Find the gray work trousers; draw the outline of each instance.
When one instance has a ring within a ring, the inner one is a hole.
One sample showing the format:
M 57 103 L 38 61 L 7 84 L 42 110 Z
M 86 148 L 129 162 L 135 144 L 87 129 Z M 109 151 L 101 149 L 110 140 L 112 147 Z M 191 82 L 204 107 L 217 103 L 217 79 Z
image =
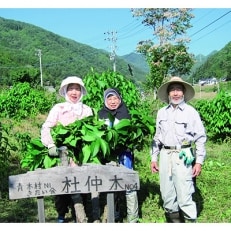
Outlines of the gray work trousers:
M 192 175 L 192 166 L 187 166 L 184 164 L 184 160 L 179 158 L 179 154 L 180 150 L 169 150 L 163 148 L 160 153 L 159 168 L 160 184 L 160 188 L 161 194 L 163 201 L 163 206 L 166 211 L 171 213 L 178 212 L 180 208 L 184 214 L 185 218 L 188 219 L 196 220 L 197 214 L 196 203 L 192 200 L 192 195 L 195 191 Z
M 126 191 L 126 195 L 127 211 L 127 219 L 129 223 L 137 223 L 139 218 L 138 213 L 138 202 L 137 191 Z

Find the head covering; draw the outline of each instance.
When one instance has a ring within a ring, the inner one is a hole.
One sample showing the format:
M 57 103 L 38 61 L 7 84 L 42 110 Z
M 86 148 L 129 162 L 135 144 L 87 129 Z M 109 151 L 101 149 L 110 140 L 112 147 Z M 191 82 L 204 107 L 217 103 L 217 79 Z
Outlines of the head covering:
M 114 88 L 111 88 L 107 89 L 104 93 L 104 100 L 106 100 L 109 96 L 113 95 L 116 96 L 121 99 L 121 98 L 118 92 L 117 93 L 118 90 Z
M 106 101 L 108 97 L 113 96 L 115 96 L 119 98 L 119 99 L 121 103 L 121 97 L 119 93 L 118 89 L 114 88 L 109 88 L 105 91 L 104 92 L 104 104 L 108 107 L 107 103 L 106 102 L 108 101 Z
M 129 119 L 131 118 L 127 108 L 124 102 L 123 101 L 119 91 L 117 88 L 108 88 L 108 89 L 104 91 L 104 105 L 102 109 L 100 110 L 98 114 L 100 119 L 107 119 L 110 113 L 112 115 L 119 120 L 127 118 Z M 115 95 L 120 98 L 121 102 L 117 109 L 111 110 L 107 107 L 105 103 L 108 96 L 109 97 L 111 95 Z
M 160 100 L 164 102 L 169 103 L 169 99 L 168 92 L 169 86 L 174 83 L 182 84 L 183 85 L 185 89 L 184 94 L 184 98 L 185 102 L 186 102 L 190 100 L 194 97 L 195 93 L 195 91 L 193 87 L 188 83 L 182 80 L 180 77 L 174 76 L 167 82 L 160 86 L 160 88 L 158 90 L 157 95 Z
M 67 90 L 67 86 L 70 84 L 79 84 L 81 86 L 81 90 L 82 96 L 87 94 L 87 92 L 83 82 L 81 78 L 76 76 L 70 76 L 66 78 L 62 81 L 59 91 L 59 94 L 64 97 L 65 97 Z

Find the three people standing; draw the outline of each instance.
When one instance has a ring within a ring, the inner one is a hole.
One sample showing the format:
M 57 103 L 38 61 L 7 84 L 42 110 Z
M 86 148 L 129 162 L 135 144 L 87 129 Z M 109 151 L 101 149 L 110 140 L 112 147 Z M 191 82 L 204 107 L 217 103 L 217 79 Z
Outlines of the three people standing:
M 179 77 L 172 77 L 169 81 L 163 84 L 159 89 L 157 93 L 159 99 L 168 104 L 157 112 L 156 129 L 151 149 L 151 163 L 150 165 L 152 174 L 159 172 L 161 196 L 163 200 L 163 205 L 167 222 L 195 222 L 197 218 L 197 211 L 196 204 L 193 200 L 192 196 L 195 191 L 194 178 L 200 175 L 203 163 L 206 156 L 205 144 L 207 139 L 204 127 L 198 112 L 191 106 L 187 102 L 193 98 L 195 94 L 193 87 Z M 58 156 L 57 148 L 51 136 L 51 128 L 55 126 L 59 122 L 64 125 L 68 125 L 76 120 L 84 118 L 93 114 L 91 108 L 81 102 L 82 97 L 86 94 L 86 90 L 82 81 L 79 77 L 71 76 L 63 80 L 59 91 L 60 95 L 64 97 L 66 102 L 60 103 L 54 106 L 49 113 L 47 118 L 41 129 L 41 139 L 43 144 L 48 148 L 50 156 Z M 108 126 L 113 126 L 109 119 L 111 115 L 115 118 L 114 124 L 118 123 L 122 119 L 131 119 L 129 112 L 117 88 L 109 88 L 104 93 L 104 105 L 98 114 L 100 119 L 103 119 Z M 127 218 L 128 222 L 138 222 L 138 204 L 137 191 L 126 191 Z M 117 151 L 118 162 L 128 168 L 133 169 L 134 165 L 133 150 L 130 150 L 125 147 L 120 147 Z M 71 196 L 76 212 L 76 216 L 77 222 L 87 222 L 82 200 L 81 194 Z M 56 207 L 58 214 L 58 219 L 64 221 L 68 208 L 70 202 L 70 198 L 64 198 L 64 195 L 56 196 Z

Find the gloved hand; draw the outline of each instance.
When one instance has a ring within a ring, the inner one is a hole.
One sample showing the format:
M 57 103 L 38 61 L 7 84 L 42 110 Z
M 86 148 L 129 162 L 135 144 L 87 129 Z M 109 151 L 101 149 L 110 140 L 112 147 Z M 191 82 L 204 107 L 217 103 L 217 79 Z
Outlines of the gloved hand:
M 119 164 L 118 163 L 114 161 L 110 161 L 109 163 L 106 163 L 106 165 L 115 166 L 119 166 Z
M 55 157 L 59 156 L 57 149 L 57 148 L 58 147 L 54 146 L 48 149 L 49 155 L 50 156 Z
M 182 150 L 181 151 L 179 154 L 179 158 L 182 159 L 183 157 L 184 161 L 184 162 L 187 166 L 192 164 L 192 163 L 195 158 L 192 154 L 191 149 L 189 148 Z

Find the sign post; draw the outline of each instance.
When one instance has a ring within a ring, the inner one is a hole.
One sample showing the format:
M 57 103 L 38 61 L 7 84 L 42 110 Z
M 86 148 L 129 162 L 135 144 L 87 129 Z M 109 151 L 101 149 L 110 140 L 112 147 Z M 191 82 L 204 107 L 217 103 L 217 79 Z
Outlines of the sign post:
M 39 169 L 35 171 L 31 171 L 24 174 L 9 176 L 9 199 L 16 199 L 38 197 L 39 222 L 45 222 L 44 214 L 40 211 L 42 206 L 44 210 L 43 199 L 41 200 L 44 196 L 67 194 L 83 193 L 104 192 L 108 193 L 107 201 L 108 205 L 108 222 L 114 222 L 114 216 L 110 214 L 114 212 L 114 204 L 112 200 L 114 201 L 114 192 L 130 190 L 139 190 L 140 186 L 139 177 L 137 172 L 122 166 L 92 164 L 82 164 L 84 165 L 74 167 L 66 166 L 59 166 L 47 169 Z

